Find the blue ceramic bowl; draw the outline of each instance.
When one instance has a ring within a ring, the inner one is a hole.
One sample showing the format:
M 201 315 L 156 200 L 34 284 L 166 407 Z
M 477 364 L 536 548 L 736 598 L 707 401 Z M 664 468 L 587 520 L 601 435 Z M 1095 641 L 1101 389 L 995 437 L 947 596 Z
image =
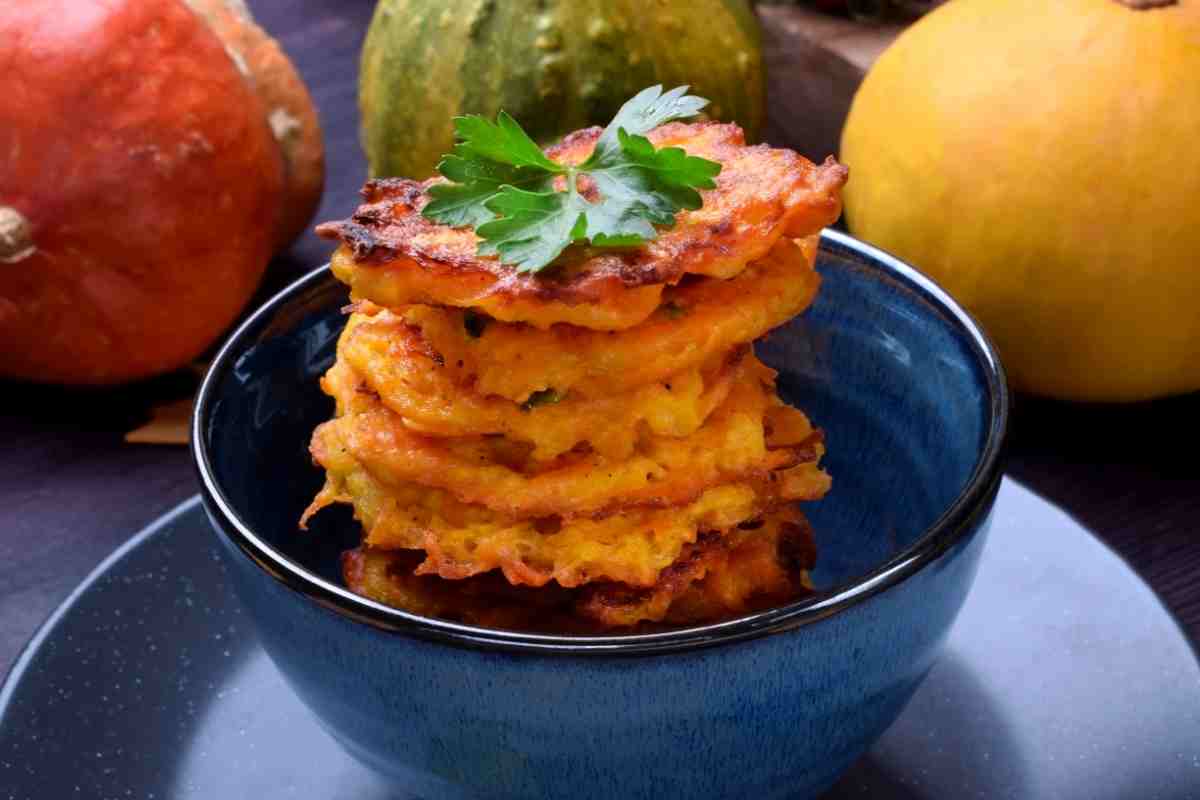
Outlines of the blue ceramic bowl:
M 818 535 L 817 595 L 802 602 L 720 624 L 659 634 L 600 637 L 545 636 L 469 627 L 404 613 L 347 592 L 337 575 L 337 555 L 357 543 L 359 532 L 347 514 L 324 513 L 308 535 L 296 530 L 297 517 L 322 482 L 306 451 L 310 431 L 333 410 L 316 381 L 333 359 L 346 293 L 324 267 L 295 282 L 248 319 L 221 350 L 201 388 L 193 422 L 193 448 L 206 506 L 244 603 L 257 625 L 264 646 L 294 689 L 346 750 L 427 800 L 454 798 L 810 798 L 829 786 L 893 721 L 933 663 L 975 575 L 998 485 L 1009 398 L 996 353 L 972 320 L 931 281 L 894 259 L 839 233 L 826 233 L 818 260 L 824 283 L 813 308 L 758 346 L 761 357 L 780 371 L 779 390 L 825 429 L 834 488 L 827 498 L 806 508 Z

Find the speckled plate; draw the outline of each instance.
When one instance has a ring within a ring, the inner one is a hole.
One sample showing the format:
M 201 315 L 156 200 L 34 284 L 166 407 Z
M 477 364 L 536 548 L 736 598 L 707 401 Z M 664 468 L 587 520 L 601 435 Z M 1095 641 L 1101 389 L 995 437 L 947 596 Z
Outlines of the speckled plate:
M 941 660 L 897 723 L 828 796 L 832 799 L 1014 798 L 1021 800 L 1182 800 L 1200 797 L 1200 668 L 1190 644 L 1158 600 L 1124 563 L 1060 510 L 1012 482 L 1002 488 L 980 575 Z M 315 798 L 373 800 L 406 796 L 382 783 L 341 751 L 288 689 L 259 646 L 228 586 L 199 502 L 192 499 L 129 541 L 94 571 L 37 633 L 0 691 L 0 799 L 9 800 L 56 798 Z

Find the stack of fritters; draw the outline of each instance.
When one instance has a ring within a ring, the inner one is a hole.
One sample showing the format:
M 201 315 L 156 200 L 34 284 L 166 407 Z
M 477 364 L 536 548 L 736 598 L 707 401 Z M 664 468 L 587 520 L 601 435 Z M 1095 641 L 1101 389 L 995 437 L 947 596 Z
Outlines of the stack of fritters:
M 303 520 L 330 503 L 349 503 L 366 532 L 362 547 L 344 556 L 347 585 L 361 594 L 414 612 L 482 625 L 539 630 L 587 631 L 706 622 L 792 600 L 805 592 L 814 552 L 809 527 L 794 504 L 823 496 L 830 480 L 818 465 L 824 443 L 806 417 L 776 397 L 773 372 L 754 357 L 750 343 L 806 308 L 820 282 L 812 267 L 820 229 L 837 218 L 846 170 L 831 160 L 818 167 L 790 151 L 746 145 L 736 125 L 673 123 L 652 131 L 650 141 L 722 163 L 722 170 L 699 210 L 679 213 L 676 225 L 641 247 L 621 250 L 572 247 L 555 266 L 537 275 L 521 274 L 493 258 L 477 256 L 474 232 L 439 225 L 421 216 L 430 183 L 393 179 L 368 182 L 364 203 L 350 220 L 322 225 L 318 232 L 342 242 L 333 258 L 333 272 L 351 287 L 353 310 L 322 388 L 336 400 L 336 417 L 315 430 L 311 450 L 328 479 Z M 547 152 L 556 162 L 579 163 L 590 153 L 600 129 L 576 132 Z

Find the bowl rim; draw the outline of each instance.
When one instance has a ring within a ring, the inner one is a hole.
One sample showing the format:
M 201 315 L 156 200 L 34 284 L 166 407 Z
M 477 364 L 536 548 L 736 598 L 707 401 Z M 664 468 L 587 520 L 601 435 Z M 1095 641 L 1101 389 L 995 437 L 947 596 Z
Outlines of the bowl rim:
M 892 255 L 841 232 L 826 229 L 821 235 L 821 247 L 849 252 L 919 294 L 965 333 L 986 380 L 990 418 L 986 439 L 974 470 L 956 499 L 908 548 L 851 582 L 789 604 L 715 623 L 655 633 L 586 636 L 519 632 L 472 626 L 414 614 L 370 600 L 312 573 L 260 538 L 235 510 L 216 480 L 203 433 L 216 401 L 216 387 L 244 350 L 245 338 L 273 317 L 277 309 L 328 279 L 329 264 L 318 267 L 282 289 L 251 314 L 230 334 L 212 361 L 198 391 L 190 423 L 190 449 L 205 505 L 217 531 L 272 579 L 319 606 L 351 620 L 389 633 L 468 648 L 507 652 L 591 656 L 633 656 L 669 653 L 731 644 L 808 625 L 851 608 L 919 572 L 967 535 L 991 506 L 1002 477 L 1002 455 L 1008 427 L 1010 392 L 997 350 L 976 320 L 929 277 Z

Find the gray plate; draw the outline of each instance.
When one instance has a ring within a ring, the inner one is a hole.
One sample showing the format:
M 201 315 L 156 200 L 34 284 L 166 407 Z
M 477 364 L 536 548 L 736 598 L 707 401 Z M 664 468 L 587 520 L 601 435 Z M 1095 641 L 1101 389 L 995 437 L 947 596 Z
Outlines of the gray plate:
M 828 797 L 885 800 L 992 798 L 1110 800 L 1181 800 L 1200 797 L 1200 669 L 1188 641 L 1148 587 L 1120 560 L 1064 513 L 1013 482 L 1005 482 L 979 577 L 942 659 L 899 720 Z M 51 617 L 18 660 L 0 694 L 0 799 L 55 798 L 203 798 L 269 800 L 292 797 L 373 800 L 406 796 L 385 786 L 341 751 L 287 688 L 260 647 L 229 588 L 198 500 L 190 500 L 142 532 L 102 564 Z

